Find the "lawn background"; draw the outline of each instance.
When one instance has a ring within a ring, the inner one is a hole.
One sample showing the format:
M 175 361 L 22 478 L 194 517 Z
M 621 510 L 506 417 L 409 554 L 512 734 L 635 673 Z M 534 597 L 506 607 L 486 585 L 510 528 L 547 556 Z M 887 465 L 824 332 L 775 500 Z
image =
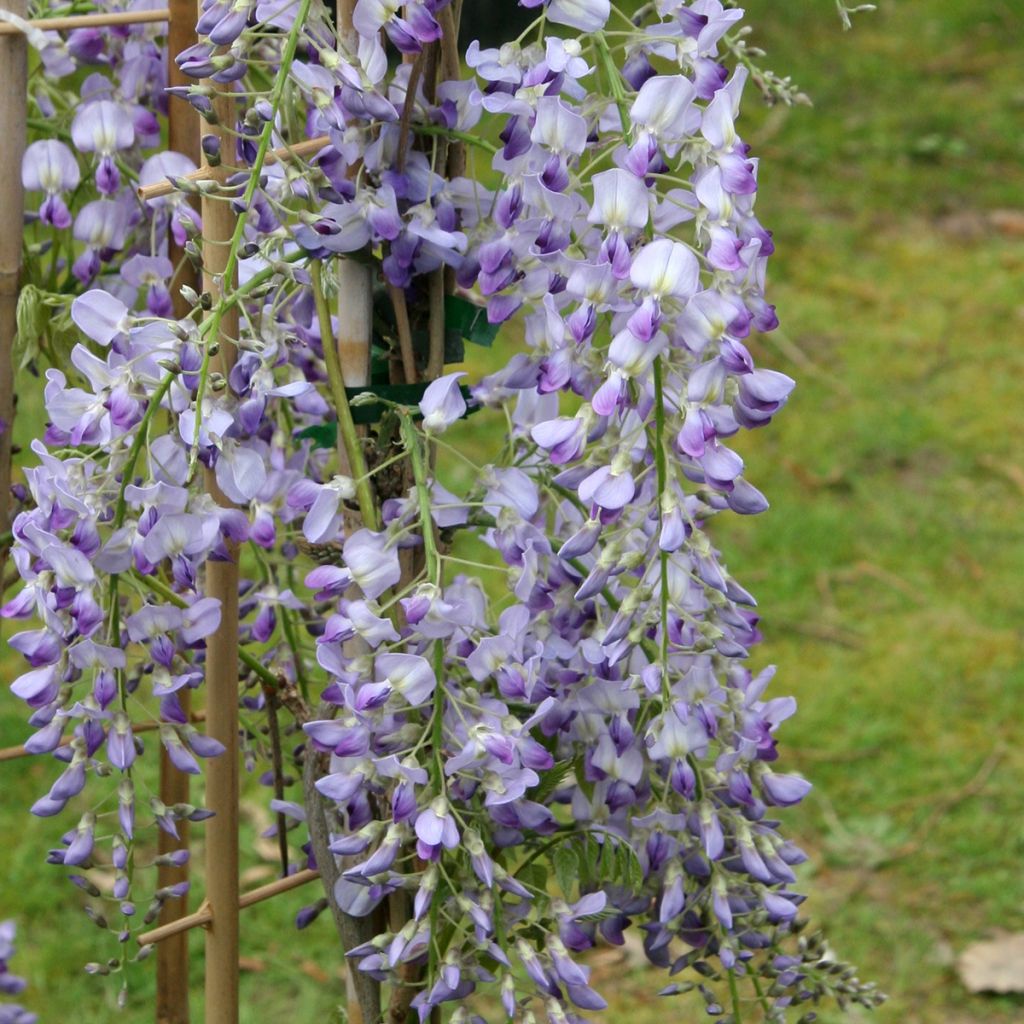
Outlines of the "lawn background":
M 779 664 L 774 694 L 795 693 L 801 712 L 783 728 L 783 764 L 804 771 L 817 785 L 804 806 L 788 814 L 789 827 L 813 855 L 803 879 L 811 915 L 826 928 L 836 953 L 859 964 L 892 998 L 875 1017 L 882 1024 L 997 1024 L 1024 1019 L 1024 1003 L 1013 998 L 969 996 L 957 982 L 953 961 L 966 944 L 997 929 L 1024 929 L 1024 727 L 1021 723 L 1024 551 L 1024 346 L 1024 174 L 1024 13 L 1014 0 L 885 0 L 844 34 L 829 0 L 751 0 L 748 18 L 773 70 L 794 76 L 815 107 L 759 109 L 751 91 L 741 126 L 762 161 L 758 211 L 777 239 L 768 282 L 783 328 L 753 345 L 756 361 L 794 375 L 800 387 L 777 422 L 740 442 L 753 479 L 773 501 L 768 514 L 715 528 L 728 564 L 759 598 L 766 640 L 754 662 Z M 102 1022 L 116 1018 L 114 985 L 83 976 L 80 965 L 110 949 L 77 907 L 76 895 L 39 857 L 71 820 L 30 820 L 24 812 L 52 775 L 51 763 L 22 761 L 2 765 L 0 916 L 19 919 L 21 947 L 14 968 L 32 983 L 23 1001 L 46 1021 Z M 296 893 L 245 913 L 244 1022 L 337 1020 L 337 958 L 326 919 L 298 938 L 289 923 L 303 896 Z M 650 1024 L 689 1019 L 682 1005 L 652 997 L 661 980 L 611 959 L 598 965 L 614 1024 Z M 14 699 L 0 692 L 0 746 L 23 740 L 22 714 Z M 123 1021 L 147 1022 L 151 977 L 138 972 Z M 251 803 L 249 884 L 265 877 L 253 836 L 262 822 Z M 193 936 L 195 993 L 201 993 L 201 935 Z

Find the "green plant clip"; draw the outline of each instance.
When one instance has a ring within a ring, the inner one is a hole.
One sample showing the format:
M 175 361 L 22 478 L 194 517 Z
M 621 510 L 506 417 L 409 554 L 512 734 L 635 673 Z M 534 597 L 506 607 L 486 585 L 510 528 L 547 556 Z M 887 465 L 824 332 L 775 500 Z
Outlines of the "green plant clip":
M 389 403 L 413 407 L 419 402 L 428 386 L 428 381 L 414 384 L 374 384 L 358 387 L 346 388 L 346 394 L 350 402 L 358 396 L 369 393 L 380 397 L 384 401 L 353 404 L 351 408 L 353 420 L 358 425 L 371 425 L 380 421 L 388 410 Z M 306 427 L 295 434 L 296 438 L 313 440 L 315 448 L 332 448 L 336 445 L 337 427 L 335 421 Z M 463 384 L 460 389 L 468 404 L 472 396 L 469 388 Z M 465 417 L 478 410 L 479 406 L 468 405 Z M 420 418 L 418 411 L 413 418 Z

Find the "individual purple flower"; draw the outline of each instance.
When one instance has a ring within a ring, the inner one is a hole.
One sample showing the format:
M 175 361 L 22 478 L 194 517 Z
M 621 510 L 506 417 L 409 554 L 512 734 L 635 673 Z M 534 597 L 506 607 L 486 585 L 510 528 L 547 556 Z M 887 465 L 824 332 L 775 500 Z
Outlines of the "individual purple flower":
M 257 613 L 252 626 L 252 637 L 261 643 L 269 640 L 277 624 L 277 608 L 283 608 L 295 611 L 302 611 L 306 606 L 288 589 L 279 590 L 270 583 L 256 591 L 253 596 L 257 606 Z
M 233 438 L 221 437 L 217 443 L 218 452 L 215 468 L 215 474 L 218 485 L 229 500 L 241 504 L 246 504 L 257 496 L 266 481 L 267 471 L 264 458 L 254 445 L 239 441 Z
M 146 308 L 154 317 L 169 317 L 172 312 L 172 303 L 168 285 L 173 275 L 173 266 L 166 257 L 135 254 L 122 264 L 121 273 L 126 281 L 137 288 L 147 288 Z
M 178 246 L 183 246 L 190 234 L 201 229 L 201 218 L 182 192 L 174 192 L 170 195 L 147 200 L 146 206 L 159 212 L 168 211 L 172 238 Z M 193 161 L 185 155 L 172 150 L 149 157 L 139 169 L 139 186 L 156 185 L 168 179 L 173 180 L 184 177 L 197 169 Z
M 93 289 L 75 298 L 71 305 L 71 318 L 87 337 L 105 347 L 110 345 L 114 340 L 127 334 L 131 323 L 128 307 L 114 296 L 100 289 Z
M 128 212 L 122 203 L 109 199 L 100 199 L 85 204 L 76 216 L 73 227 L 73 238 L 86 244 L 86 249 L 75 261 L 72 268 L 74 274 L 83 283 L 89 283 L 99 273 L 102 263 L 124 247 L 129 224 Z
M 337 475 L 319 486 L 309 481 L 302 481 L 288 495 L 289 506 L 300 508 L 304 507 L 308 510 L 303 523 L 303 534 L 310 543 L 319 543 L 336 538 L 343 521 L 342 502 L 352 499 L 356 493 L 355 483 L 349 476 Z
M 767 802 L 776 806 L 791 806 L 800 802 L 812 788 L 811 784 L 799 776 L 787 774 L 779 774 L 766 770 L 761 774 L 759 781 Z
M 125 713 L 117 710 L 113 716 L 112 723 L 108 733 L 107 746 L 108 757 L 112 765 L 120 771 L 126 771 L 134 763 L 136 752 L 130 721 Z
M 45 138 L 32 143 L 26 148 L 22 162 L 22 183 L 26 190 L 46 192 L 46 196 L 39 210 L 40 222 L 60 229 L 69 228 L 73 220 L 61 194 L 75 189 L 80 180 L 80 170 L 72 152 L 63 142 Z
M 432 12 L 433 5 L 420 0 L 414 0 L 404 5 L 394 3 L 390 0 L 358 0 L 353 15 L 353 23 L 357 32 L 365 38 L 374 38 L 382 28 L 397 48 L 404 53 L 418 53 L 424 44 L 438 40 L 441 35 L 441 29 Z
M 101 159 L 96 171 L 96 184 L 101 194 L 109 196 L 117 192 L 120 186 L 120 173 L 113 158 L 113 153 L 131 147 L 135 140 L 135 131 L 132 120 L 118 104 L 105 99 L 83 105 L 72 121 L 71 130 L 72 141 L 80 152 L 99 154 Z
M 646 188 L 642 179 L 618 167 L 593 175 L 594 200 L 587 217 L 589 223 L 603 225 L 609 232 L 636 232 L 646 227 L 650 216 L 650 191 Z
M 580 500 L 587 504 L 592 504 L 611 512 L 620 510 L 633 500 L 636 490 L 635 483 L 631 474 L 627 471 L 616 471 L 606 465 L 595 470 L 580 482 L 578 489 Z
M 418 813 L 414 827 L 417 838 L 417 854 L 425 860 L 435 860 L 440 854 L 441 848 L 452 850 L 459 844 L 459 831 L 447 801 L 444 797 L 438 797 L 426 808 Z
M 377 656 L 375 660 L 375 670 L 378 680 L 387 682 L 389 686 L 400 693 L 411 706 L 419 706 L 427 702 L 431 697 L 437 685 L 435 673 L 426 659 L 417 655 L 393 653 L 385 653 Z
M 604 28 L 610 14 L 610 0 L 520 0 L 522 6 L 532 8 L 544 3 L 546 17 L 554 23 L 568 26 L 587 33 L 599 31 Z
M 319 590 L 318 600 L 332 594 L 340 596 L 355 582 L 367 598 L 374 599 L 399 582 L 401 571 L 397 548 L 389 545 L 386 535 L 365 529 L 360 529 L 347 538 L 343 546 L 344 569 L 328 566 L 319 567 L 308 574 L 305 581 L 307 586 Z
M 423 419 L 422 424 L 425 431 L 430 434 L 440 434 L 466 414 L 467 406 L 458 382 L 467 375 L 463 372 L 456 372 L 439 378 L 428 385 L 419 404 Z

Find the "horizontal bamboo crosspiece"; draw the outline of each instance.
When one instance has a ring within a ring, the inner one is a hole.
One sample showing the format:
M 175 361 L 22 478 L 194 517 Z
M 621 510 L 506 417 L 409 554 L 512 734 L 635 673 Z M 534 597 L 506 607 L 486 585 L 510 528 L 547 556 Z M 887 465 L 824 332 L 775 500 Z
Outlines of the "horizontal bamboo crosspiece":
M 204 901 L 196 911 L 168 924 L 138 935 L 136 940 L 140 946 L 156 944 L 174 935 L 199 927 L 206 927 L 213 923 L 213 912 L 208 902 Z M 311 869 L 304 869 L 294 874 L 241 894 L 238 904 L 240 910 L 264 901 L 282 893 L 298 888 L 319 877 L 319 872 Z
M 324 135 L 272 150 L 267 153 L 265 165 L 311 155 L 329 144 L 330 140 L 328 136 Z M 149 185 L 139 187 L 136 192 L 143 202 L 167 196 L 177 191 L 170 180 L 166 180 Z M 194 183 L 214 180 L 216 168 L 205 166 L 182 176 L 182 180 Z
M 25 749 L 24 745 L 11 746 L 13 747 L 0 748 L 0 763 L 30 756 L 39 756 Z M 154 721 L 137 723 L 132 726 L 133 734 L 145 733 L 158 730 L 162 724 L 170 724 Z M 199 711 L 191 715 L 189 720 L 192 725 L 205 721 L 205 712 Z
M 165 8 L 151 10 L 128 12 L 107 12 L 42 19 L 30 20 L 24 22 L 29 28 L 44 31 L 107 27 L 111 26 L 166 22 L 169 17 L 169 10 Z M 1 21 L 0 26 L 0 35 L 13 35 L 25 32 L 21 24 L 11 21 Z

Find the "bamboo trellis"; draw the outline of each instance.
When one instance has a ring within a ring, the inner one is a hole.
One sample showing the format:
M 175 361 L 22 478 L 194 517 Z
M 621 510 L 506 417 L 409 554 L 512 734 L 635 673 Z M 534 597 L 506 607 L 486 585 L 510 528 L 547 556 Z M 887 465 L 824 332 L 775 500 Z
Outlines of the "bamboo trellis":
M 23 195 L 21 173 L 22 158 L 26 144 L 27 118 L 27 41 L 23 34 L 0 36 L 0 193 L 0 215 L 7 220 L 0 225 L 0 532 L 9 529 L 12 439 L 15 404 L 13 350 L 17 328 L 16 319 L 21 260 Z M 17 17 L 25 16 L 27 0 L 6 0 L 11 14 Z M 0 578 L 5 572 L 6 550 L 0 558 Z
M 302 870 L 243 894 L 239 888 L 238 849 L 239 780 L 238 655 L 238 569 L 236 561 L 207 565 L 207 593 L 222 601 L 221 625 L 207 643 L 207 709 L 190 715 L 191 721 L 206 721 L 208 733 L 225 745 L 225 753 L 208 763 L 206 805 L 215 812 L 205 830 L 207 896 L 197 911 L 188 914 L 185 900 L 165 901 L 158 927 L 136 937 L 140 946 L 157 946 L 156 1024 L 189 1024 L 187 932 L 199 927 L 206 930 L 204 1001 L 206 1024 L 237 1024 L 239 1017 L 239 911 L 320 878 L 316 870 Z M 28 21 L 26 0 L 5 0 L 0 9 L 0 171 L 0 532 L 8 527 L 14 391 L 13 345 L 17 332 L 16 315 L 20 275 L 24 201 L 21 183 L 21 164 L 26 145 L 27 105 L 27 36 L 30 32 L 168 22 L 169 83 L 180 84 L 181 78 L 172 56 L 195 41 L 196 6 L 194 0 L 171 0 L 167 8 L 133 12 L 105 12 Z M 203 289 L 215 295 L 234 284 L 224 279 L 225 257 L 237 222 L 229 204 L 204 197 L 201 211 L 204 224 Z M 169 147 L 199 162 L 201 125 L 191 105 L 175 99 L 169 109 Z M 188 801 L 188 779 L 162 755 L 160 771 L 160 795 L 166 805 Z M 234 102 L 229 91 L 218 87 L 217 103 L 224 115 L 206 131 L 222 134 L 225 151 L 232 152 L 235 139 L 221 126 L 232 123 Z M 178 271 L 172 290 L 179 316 L 189 311 L 180 306 L 180 285 L 189 282 L 189 263 L 172 252 Z M 165 887 L 187 879 L 187 867 L 161 866 L 158 884 Z M 237 310 L 223 314 L 215 340 L 237 336 Z M 217 357 L 222 373 L 230 369 L 233 344 L 220 344 Z M 198 180 L 218 180 L 226 171 L 205 165 L 193 176 Z M 23 746 L 0 749 L 0 763 L 29 755 Z M 210 474 L 207 489 L 222 504 L 224 500 Z M 187 821 L 178 825 L 182 843 L 188 845 Z M 155 730 L 156 723 L 139 723 L 135 733 Z M 301 144 L 293 152 L 313 151 L 313 144 Z

